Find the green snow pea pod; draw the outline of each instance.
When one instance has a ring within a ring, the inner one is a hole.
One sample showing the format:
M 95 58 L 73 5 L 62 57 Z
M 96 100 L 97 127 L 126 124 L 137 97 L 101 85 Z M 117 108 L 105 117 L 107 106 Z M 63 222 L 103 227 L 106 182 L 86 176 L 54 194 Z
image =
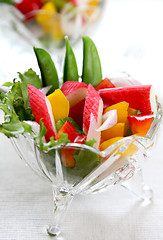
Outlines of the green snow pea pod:
M 76 59 L 71 46 L 67 37 L 65 38 L 66 42 L 66 52 L 64 64 L 64 65 L 63 82 L 70 81 L 78 81 L 79 75 L 78 76 L 78 71 Z
M 89 37 L 85 36 L 83 38 L 83 64 L 82 77 L 82 81 L 88 84 L 90 83 L 95 87 L 99 84 L 102 79 L 102 72 L 100 59 L 98 54 L 97 49 L 94 43 Z
M 48 93 L 49 94 L 53 92 L 54 92 L 54 90 L 59 88 L 59 80 L 56 68 L 54 63 L 49 53 L 43 49 L 34 47 L 34 50 L 37 60 L 40 70 L 43 83 L 43 86 L 52 86 Z

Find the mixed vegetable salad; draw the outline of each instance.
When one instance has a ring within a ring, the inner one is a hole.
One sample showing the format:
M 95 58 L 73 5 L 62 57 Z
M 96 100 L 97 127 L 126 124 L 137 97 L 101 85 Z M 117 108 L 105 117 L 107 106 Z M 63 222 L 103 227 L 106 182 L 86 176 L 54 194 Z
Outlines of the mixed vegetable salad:
M 156 102 L 154 90 L 152 85 L 142 85 L 136 81 L 126 78 L 120 79 L 116 78 L 114 79 L 102 78 L 102 71 L 100 59 L 94 42 L 88 37 L 84 35 L 83 40 L 83 63 L 82 76 L 79 76 L 76 59 L 68 38 L 66 38 L 66 50 L 63 73 L 63 83 L 59 82 L 58 74 L 54 63 L 48 52 L 43 49 L 34 47 L 34 51 L 40 69 L 41 77 L 38 76 L 34 70 L 30 69 L 24 73 L 18 73 L 19 78 L 4 84 L 10 90 L 6 93 L 0 91 L 0 109 L 3 110 L 5 121 L 0 126 L 0 132 L 4 134 L 8 137 L 16 137 L 20 134 L 30 133 L 35 140 L 40 149 L 47 151 L 52 147 L 59 144 L 74 143 L 86 144 L 98 150 L 104 150 L 117 141 L 131 135 L 139 135 L 145 137 L 151 125 L 156 112 Z M 77 154 L 72 150 L 63 149 L 61 153 L 64 166 L 68 168 L 73 168 L 78 164 L 93 159 L 91 154 L 87 154 L 87 158 L 82 156 L 83 152 Z M 100 163 L 99 157 L 96 157 L 96 165 Z

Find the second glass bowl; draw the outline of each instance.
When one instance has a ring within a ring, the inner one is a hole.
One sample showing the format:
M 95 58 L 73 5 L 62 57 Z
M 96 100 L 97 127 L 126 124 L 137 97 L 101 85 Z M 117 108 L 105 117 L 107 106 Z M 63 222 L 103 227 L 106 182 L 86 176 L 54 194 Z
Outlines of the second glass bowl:
M 15 5 L 14 14 L 19 17 L 19 19 L 30 31 L 44 46 L 50 50 L 64 46 L 64 37 L 68 36 L 71 42 L 71 43 L 75 43 L 83 35 L 94 26 L 94 25 L 99 19 L 102 14 L 104 0 L 61 0 L 45 1 L 37 0 L 37 2 L 40 1 L 41 6 L 34 8 L 30 10 L 24 10 L 27 4 L 22 7 L 23 0 L 20 4 Z

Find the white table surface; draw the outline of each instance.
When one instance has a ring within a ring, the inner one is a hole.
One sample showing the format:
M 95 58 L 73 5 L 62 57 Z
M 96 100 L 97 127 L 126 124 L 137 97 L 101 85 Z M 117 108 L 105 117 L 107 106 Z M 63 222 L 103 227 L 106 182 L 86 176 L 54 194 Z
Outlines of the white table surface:
M 77 196 L 73 201 L 67 214 L 64 225 L 64 236 L 66 240 L 155 240 L 163 240 L 163 156 L 162 152 L 163 140 L 163 128 L 159 132 L 159 139 L 151 157 L 145 164 L 144 173 L 145 182 L 152 187 L 154 194 L 154 198 L 150 205 L 145 206 L 133 195 L 124 189 L 117 187 L 111 191 L 104 192 L 99 194 L 87 196 Z M 131 0 L 109 0 L 106 6 L 103 19 L 92 36 L 98 47 L 103 66 L 103 72 L 106 77 L 108 71 L 120 70 L 125 70 L 137 79 L 145 83 L 150 83 L 154 84 L 161 103 L 163 104 L 163 37 L 162 33 L 163 25 L 163 1 L 159 0 L 139 0 L 135 1 Z M 40 240 L 53 239 L 46 234 L 45 228 L 50 222 L 53 207 L 51 189 L 48 183 L 44 182 L 33 173 L 16 154 L 9 140 L 0 133 L 0 240 Z M 0 43 L 0 51 L 3 51 Z

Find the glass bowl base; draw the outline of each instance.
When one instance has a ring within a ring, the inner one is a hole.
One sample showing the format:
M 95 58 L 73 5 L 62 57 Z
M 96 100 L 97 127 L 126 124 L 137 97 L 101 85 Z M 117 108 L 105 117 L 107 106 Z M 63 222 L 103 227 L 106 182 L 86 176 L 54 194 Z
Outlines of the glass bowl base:
M 61 231 L 60 231 L 59 227 L 51 226 L 52 225 L 48 226 L 47 231 L 47 233 L 51 236 L 58 237 L 59 236 Z

